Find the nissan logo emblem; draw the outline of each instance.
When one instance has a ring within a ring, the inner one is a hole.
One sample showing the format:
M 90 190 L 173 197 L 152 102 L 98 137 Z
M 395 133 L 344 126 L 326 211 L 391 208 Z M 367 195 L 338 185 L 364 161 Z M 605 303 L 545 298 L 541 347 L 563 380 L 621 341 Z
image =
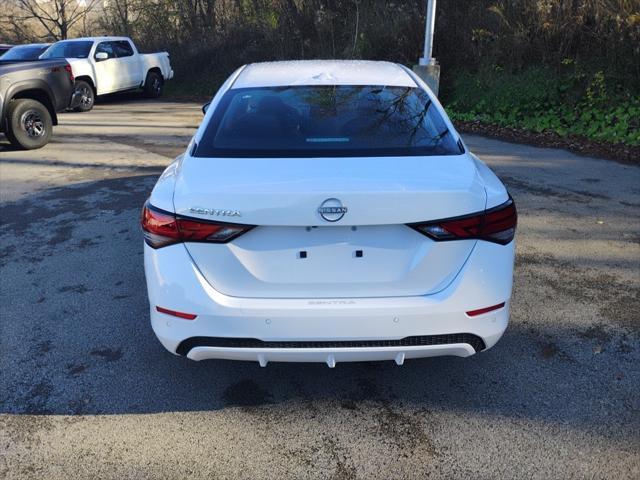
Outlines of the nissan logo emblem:
M 325 221 L 332 222 L 336 222 L 343 218 L 348 209 L 347 207 L 342 205 L 341 201 L 335 198 L 329 198 L 323 202 L 317 210 L 320 215 Z

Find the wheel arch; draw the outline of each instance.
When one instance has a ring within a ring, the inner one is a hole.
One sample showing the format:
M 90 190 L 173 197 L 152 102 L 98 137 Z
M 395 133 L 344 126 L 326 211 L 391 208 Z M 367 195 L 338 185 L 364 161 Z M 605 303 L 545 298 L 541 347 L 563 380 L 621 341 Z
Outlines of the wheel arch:
M 58 124 L 57 114 L 50 96 L 45 90 L 37 88 L 32 88 L 28 89 L 20 90 L 14 93 L 7 103 L 14 100 L 21 99 L 32 99 L 38 101 L 46 107 L 50 115 L 54 126 Z
M 158 74 L 159 75 L 162 82 L 164 83 L 165 80 L 161 70 L 160 67 L 156 66 L 148 69 L 145 76 L 143 84 L 143 87 L 146 83 L 147 78 L 149 74 L 149 73 L 153 72 Z
M 86 75 L 82 75 L 75 78 L 76 82 L 80 81 L 84 81 L 90 85 L 94 92 L 94 95 L 97 95 L 97 90 L 92 78 L 90 76 Z

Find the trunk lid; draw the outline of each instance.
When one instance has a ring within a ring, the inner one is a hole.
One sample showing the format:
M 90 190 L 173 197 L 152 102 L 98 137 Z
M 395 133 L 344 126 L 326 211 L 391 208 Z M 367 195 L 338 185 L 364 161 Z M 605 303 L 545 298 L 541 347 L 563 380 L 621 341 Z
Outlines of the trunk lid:
M 331 298 L 405 296 L 431 294 L 443 289 L 451 282 L 469 256 L 476 241 L 435 242 L 410 228 L 405 224 L 469 214 L 485 209 L 486 197 L 484 186 L 469 155 L 426 157 L 238 159 L 185 158 L 176 181 L 174 204 L 177 214 L 209 220 L 256 225 L 254 229 L 227 244 L 187 243 L 186 247 L 195 263 L 211 285 L 223 294 L 242 297 L 277 298 Z M 318 210 L 324 204 L 327 208 L 323 210 L 324 216 L 333 221 L 326 221 Z

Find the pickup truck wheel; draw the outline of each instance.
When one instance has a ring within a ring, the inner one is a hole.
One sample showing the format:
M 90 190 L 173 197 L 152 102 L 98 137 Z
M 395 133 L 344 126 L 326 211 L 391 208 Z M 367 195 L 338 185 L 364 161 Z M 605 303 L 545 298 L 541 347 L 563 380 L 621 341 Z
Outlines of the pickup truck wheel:
M 163 91 L 163 81 L 162 76 L 155 72 L 149 72 L 145 80 L 144 87 L 144 93 L 147 98 L 157 98 L 161 96 Z
M 7 127 L 6 135 L 10 142 L 16 147 L 28 150 L 40 148 L 47 144 L 51 138 L 53 127 L 51 116 L 47 108 L 41 103 L 35 100 L 29 99 L 17 99 L 10 102 L 7 113 Z
M 80 102 L 78 106 L 74 108 L 74 111 L 83 112 L 89 111 L 93 108 L 95 100 L 95 94 L 93 89 L 90 84 L 83 80 L 75 81 L 75 87 L 74 91 L 79 94 L 80 98 Z

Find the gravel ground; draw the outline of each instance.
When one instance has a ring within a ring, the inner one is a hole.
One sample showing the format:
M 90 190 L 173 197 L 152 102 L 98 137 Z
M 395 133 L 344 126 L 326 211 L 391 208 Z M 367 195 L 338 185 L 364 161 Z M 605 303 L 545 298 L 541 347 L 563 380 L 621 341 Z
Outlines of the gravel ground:
M 140 208 L 163 167 L 186 146 L 202 115 L 197 104 L 127 100 L 100 104 L 88 114 L 63 114 L 51 145 L 34 152 L 19 152 L 0 142 L 0 478 L 90 479 L 225 478 L 534 478 L 640 478 L 640 167 L 467 135 L 466 141 L 508 184 L 520 213 L 511 326 L 495 348 L 467 359 L 443 358 L 408 361 L 403 367 L 388 363 L 339 364 L 335 369 L 309 364 L 271 364 L 263 370 L 257 364 L 214 361 L 196 363 L 167 353 L 156 340 L 149 325 L 138 219 Z

